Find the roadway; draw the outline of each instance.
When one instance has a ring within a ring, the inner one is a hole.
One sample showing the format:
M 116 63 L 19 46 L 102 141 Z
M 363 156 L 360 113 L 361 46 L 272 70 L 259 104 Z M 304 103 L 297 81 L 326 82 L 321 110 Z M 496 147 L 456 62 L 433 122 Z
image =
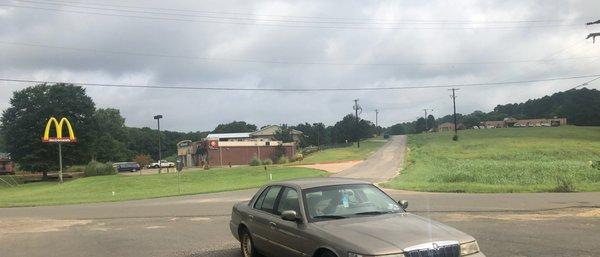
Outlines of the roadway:
M 104 256 L 202 256 L 239 257 L 237 241 L 229 234 L 228 223 L 231 207 L 235 202 L 248 200 L 256 189 L 231 192 L 119 202 L 56 206 L 0 208 L 0 256 L 85 256 L 89 257 Z M 387 190 L 394 198 L 409 200 L 409 211 L 449 224 L 476 237 L 487 256 L 597 256 L 598 238 L 600 231 L 600 193 L 544 193 L 522 194 L 465 194 L 423 193 L 392 190 Z M 396 173 L 401 164 L 396 158 L 389 158 L 403 153 L 405 146 L 401 138 L 395 138 L 364 163 L 380 160 L 393 169 L 385 169 L 386 175 L 382 175 L 367 166 L 363 167 L 364 173 L 353 171 L 341 171 L 353 177 L 357 176 L 376 181 Z

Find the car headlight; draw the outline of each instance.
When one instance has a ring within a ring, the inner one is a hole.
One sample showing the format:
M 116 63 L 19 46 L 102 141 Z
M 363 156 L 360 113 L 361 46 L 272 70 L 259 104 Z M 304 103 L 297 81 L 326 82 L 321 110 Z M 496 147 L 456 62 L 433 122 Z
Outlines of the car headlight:
M 400 254 L 384 255 L 376 255 L 378 256 L 370 255 L 365 255 L 349 252 L 348 255 L 348 257 L 405 257 L 405 255 L 404 254 Z
M 473 241 L 471 242 L 460 244 L 461 256 L 465 256 L 470 255 L 476 253 L 480 251 L 477 241 Z

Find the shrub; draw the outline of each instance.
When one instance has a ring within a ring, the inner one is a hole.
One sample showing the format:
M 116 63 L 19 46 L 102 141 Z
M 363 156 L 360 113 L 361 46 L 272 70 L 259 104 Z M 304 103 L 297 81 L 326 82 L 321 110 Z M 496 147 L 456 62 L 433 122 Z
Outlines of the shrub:
M 277 164 L 284 164 L 289 162 L 289 158 L 286 156 L 282 156 L 277 159 Z
M 152 164 L 152 158 L 147 154 L 141 154 L 134 157 L 133 161 L 139 164 L 141 168 L 142 167 L 147 167 L 151 162 Z
M 590 161 L 590 166 L 593 168 L 600 170 L 600 161 Z
M 572 175 L 564 175 L 556 177 L 556 181 L 557 185 L 554 189 L 555 192 L 573 192 L 575 191 L 575 187 L 573 177 Z
M 303 159 L 303 154 L 301 153 L 297 153 L 294 158 L 294 161 L 302 161 Z
M 272 160 L 267 158 L 268 159 L 262 160 L 262 164 L 265 165 L 272 165 L 273 163 L 273 161 Z
M 83 172 L 85 171 L 86 166 L 84 165 L 72 165 L 74 166 L 69 166 L 65 171 L 70 173 Z
M 86 177 L 94 176 L 113 175 L 117 173 L 115 168 L 112 165 L 112 163 L 103 163 L 95 161 L 92 161 L 88 163 L 88 164 L 85 168 L 84 172 Z
M 249 164 L 251 166 L 257 166 L 261 165 L 261 160 L 256 156 L 254 156 L 251 160 Z
M 459 138 L 458 135 L 454 135 L 452 139 L 454 141 L 458 141 Z

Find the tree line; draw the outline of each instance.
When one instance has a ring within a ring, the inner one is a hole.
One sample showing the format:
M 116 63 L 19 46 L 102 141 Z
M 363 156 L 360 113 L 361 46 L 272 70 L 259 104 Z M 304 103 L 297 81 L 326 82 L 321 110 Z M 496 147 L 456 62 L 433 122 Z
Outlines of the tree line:
M 131 161 L 135 159 L 156 160 L 158 156 L 157 142 L 159 136 L 157 130 L 148 127 L 138 128 L 125 126 L 125 120 L 118 109 L 108 108 L 96 108 L 95 104 L 82 87 L 70 84 L 41 84 L 13 92 L 8 109 L 4 110 L 0 119 L 0 151 L 9 152 L 13 160 L 19 164 L 20 169 L 28 171 L 43 172 L 45 178 L 48 171 L 58 169 L 58 150 L 55 144 L 42 143 L 41 138 L 48 118 L 53 116 L 59 118 L 66 117 L 74 127 L 77 139 L 77 144 L 63 144 L 63 161 L 65 165 L 85 164 L 92 160 L 103 162 Z M 286 142 L 291 140 L 285 136 L 292 134 L 285 132 L 291 129 L 301 130 L 304 134 L 300 142 L 301 146 L 312 146 L 354 142 L 358 138 L 368 138 L 381 129 L 368 121 L 349 114 L 332 126 L 327 126 L 322 123 L 304 123 L 293 126 L 282 125 L 283 129 L 276 135 Z M 232 121 L 234 122 L 217 125 L 213 131 L 180 132 L 172 131 L 161 131 L 160 137 L 162 148 L 162 156 L 173 157 L 177 155 L 177 143 L 183 140 L 199 141 L 205 138 L 208 133 L 231 133 L 256 131 L 258 126 L 242 121 Z
M 600 126 L 600 91 L 595 89 L 581 88 L 556 93 L 536 99 L 531 99 L 525 102 L 501 105 L 497 105 L 491 112 L 485 112 L 477 110 L 469 114 L 463 114 L 457 113 L 457 122 L 460 128 L 471 128 L 479 125 L 481 121 L 502 120 L 509 117 L 520 119 L 549 118 L 559 117 L 567 119 L 567 124 L 582 126 Z M 438 124 L 449 122 L 454 122 L 452 114 L 435 119 L 433 115 L 429 115 L 427 121 L 422 117 L 414 121 L 395 124 L 386 129 L 390 134 L 395 135 L 421 133 L 430 129 L 436 128 Z

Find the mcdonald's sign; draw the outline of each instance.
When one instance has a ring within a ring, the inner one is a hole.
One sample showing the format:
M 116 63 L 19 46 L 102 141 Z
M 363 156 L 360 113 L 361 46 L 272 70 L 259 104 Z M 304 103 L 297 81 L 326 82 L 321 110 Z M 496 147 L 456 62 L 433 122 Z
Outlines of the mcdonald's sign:
M 65 117 L 61 118 L 59 122 L 55 117 L 51 117 L 47 122 L 45 128 L 44 134 L 42 138 L 42 142 L 59 143 L 75 143 L 76 139 L 75 134 L 72 127 L 70 123 Z M 50 130 L 53 124 L 56 131 L 56 137 L 50 137 Z M 66 125 L 68 132 L 68 137 L 63 137 L 63 125 Z

